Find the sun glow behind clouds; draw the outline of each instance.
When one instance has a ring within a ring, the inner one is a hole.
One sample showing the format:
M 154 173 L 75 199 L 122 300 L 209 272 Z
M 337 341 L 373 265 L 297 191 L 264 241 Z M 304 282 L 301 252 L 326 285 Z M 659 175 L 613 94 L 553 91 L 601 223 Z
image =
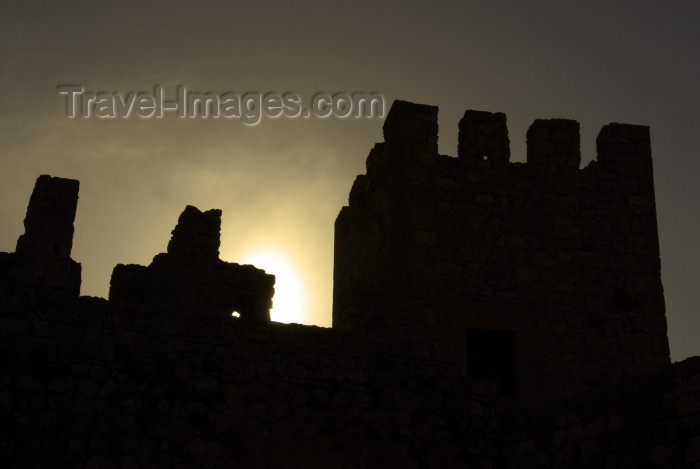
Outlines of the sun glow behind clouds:
M 271 311 L 271 319 L 278 322 L 289 323 L 303 323 L 303 296 L 301 283 L 297 274 L 283 256 L 276 252 L 260 250 L 244 256 L 240 264 L 251 264 L 260 269 L 264 269 L 266 273 L 275 275 L 275 292 L 273 298 L 273 307 Z

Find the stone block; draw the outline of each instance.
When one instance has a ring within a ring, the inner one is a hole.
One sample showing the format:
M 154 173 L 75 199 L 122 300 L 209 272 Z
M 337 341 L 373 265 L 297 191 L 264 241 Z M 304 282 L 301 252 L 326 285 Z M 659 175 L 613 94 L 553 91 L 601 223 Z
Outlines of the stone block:
M 581 157 L 580 150 L 579 123 L 573 120 L 561 119 L 536 119 L 527 131 L 527 162 L 536 166 L 558 168 L 569 168 L 578 169 Z
M 467 110 L 459 123 L 458 144 L 458 157 L 479 161 L 485 158 L 493 162 L 508 162 L 510 157 L 509 140 L 505 114 L 482 111 Z

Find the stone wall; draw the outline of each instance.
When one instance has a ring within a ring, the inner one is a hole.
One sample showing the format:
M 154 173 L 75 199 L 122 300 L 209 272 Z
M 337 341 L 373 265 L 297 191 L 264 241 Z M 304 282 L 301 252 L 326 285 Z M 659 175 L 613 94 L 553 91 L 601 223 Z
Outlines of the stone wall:
M 435 359 L 425 343 L 366 335 L 349 334 L 309 326 L 269 324 L 254 325 L 235 319 L 201 322 L 196 329 L 179 317 L 157 316 L 126 329 L 117 325 L 120 312 L 110 309 L 106 302 L 83 298 L 76 322 L 58 323 L 0 318 L 2 336 L 0 386 L 0 459 L 5 467 L 148 468 L 235 467 L 468 467 L 490 467 L 499 457 L 501 423 L 509 405 L 487 384 L 469 385 L 456 367 Z
M 570 399 L 551 402 L 544 406 L 517 413 L 509 426 L 509 442 L 504 452 L 511 468 L 530 468 L 696 468 L 700 467 L 700 357 L 694 357 L 642 377 L 629 378 L 610 386 L 583 394 Z
M 567 120 L 536 121 L 528 133 L 528 164 L 511 164 L 505 114 L 468 111 L 460 124 L 459 158 L 437 155 L 437 108 L 397 101 L 385 122 L 385 142 L 375 145 L 367 160 L 367 175 L 359 175 L 336 222 L 334 329 L 272 323 L 268 318 L 275 277 L 252 266 L 223 262 L 218 257 L 221 211 L 185 208 L 165 253 L 158 254 L 149 266 L 119 265 L 113 271 L 109 299 L 79 297 L 80 265 L 70 258 L 78 181 L 41 176 L 36 185 L 16 253 L 0 253 L 0 467 L 138 468 L 337 467 L 361 468 L 700 467 L 700 365 L 697 358 L 669 366 L 659 266 L 648 128 L 611 123 L 598 136 L 598 161 L 579 171 L 578 124 Z
M 113 273 L 109 299 L 74 296 L 63 302 L 37 304 L 32 299 L 36 291 L 24 289 L 24 271 L 3 270 L 3 277 L 13 281 L 4 284 L 0 322 L 0 460 L 4 467 L 138 468 L 245 467 L 467 467 L 491 467 L 500 458 L 501 422 L 515 402 L 496 393 L 494 382 L 468 382 L 460 366 L 440 360 L 432 343 L 406 338 L 272 323 L 268 320 L 274 277 L 254 267 L 222 262 L 218 256 L 221 211 L 187 207 L 178 221 L 166 253 L 158 254 L 149 266 L 118 265 Z M 73 213 L 49 212 L 48 217 L 59 221 L 44 224 L 49 232 L 61 225 L 72 232 Z M 70 266 L 70 242 L 57 251 Z M 47 197 L 47 206 L 57 205 L 50 200 L 66 198 L 61 190 Z M 54 288 L 50 283 L 36 284 L 40 296 Z M 61 180 L 62 187 L 77 187 L 77 181 Z M 51 238 L 39 230 L 33 233 L 37 239 Z M 36 184 L 41 189 L 44 176 Z
M 527 163 L 510 163 L 505 114 L 468 110 L 459 125 L 459 157 L 453 158 L 437 154 L 437 108 L 397 101 L 392 108 L 384 125 L 385 142 L 375 146 L 367 160 L 367 174 L 357 178 L 351 191 L 349 206 L 342 209 L 336 222 L 333 326 L 347 330 L 382 330 L 385 334 L 399 333 L 440 343 L 444 359 L 467 364 L 467 330 L 497 330 L 512 333 L 519 397 L 533 403 L 583 390 L 615 378 L 650 371 L 670 363 L 661 279 L 649 134 L 648 127 L 620 124 L 605 125 L 597 138 L 598 158 L 581 171 L 578 122 L 563 119 L 535 120 L 527 134 Z

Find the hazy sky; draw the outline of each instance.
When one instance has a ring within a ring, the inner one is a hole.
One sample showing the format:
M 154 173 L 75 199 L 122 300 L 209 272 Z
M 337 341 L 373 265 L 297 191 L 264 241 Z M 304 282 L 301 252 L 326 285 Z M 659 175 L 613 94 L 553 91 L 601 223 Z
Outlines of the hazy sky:
M 518 2 L 452 1 L 316 2 L 111 2 L 108 6 L 94 2 L 0 2 L 0 141 L 0 251 L 13 251 L 35 178 L 42 173 L 81 180 L 73 256 L 83 267 L 82 295 L 107 296 L 111 270 L 116 263 L 149 264 L 154 255 L 165 250 L 177 218 L 186 205 L 223 209 L 221 257 L 234 263 L 261 251 L 277 253 L 297 273 L 305 303 L 305 324 L 331 325 L 333 223 L 374 142 L 383 140 L 381 119 L 266 119 L 256 127 L 246 127 L 240 120 L 180 119 L 173 115 L 160 119 L 68 119 L 57 86 L 72 84 L 97 92 L 150 92 L 158 84 L 173 95 L 178 84 L 199 92 L 295 92 L 308 101 L 315 92 L 377 91 L 385 96 L 388 106 L 395 98 L 440 106 L 440 153 L 456 156 L 457 123 L 466 108 L 507 113 L 513 161 L 524 161 L 525 131 L 535 118 L 566 117 L 580 121 L 583 165 L 595 157 L 595 137 L 601 126 L 613 121 L 651 126 L 662 262 L 672 359 L 700 354 L 699 222 L 697 215 L 700 199 L 700 1 L 563 1 Z

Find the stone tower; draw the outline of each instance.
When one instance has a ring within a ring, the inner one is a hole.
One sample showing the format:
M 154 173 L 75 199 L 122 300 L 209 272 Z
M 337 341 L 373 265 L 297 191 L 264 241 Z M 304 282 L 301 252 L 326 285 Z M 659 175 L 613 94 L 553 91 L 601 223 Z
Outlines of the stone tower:
M 505 392 L 519 395 L 524 402 L 534 402 L 579 391 L 617 377 L 647 372 L 670 362 L 661 279 L 649 129 L 644 126 L 611 123 L 602 128 L 597 138 L 597 159 L 580 170 L 579 123 L 563 119 L 536 120 L 527 131 L 527 163 L 511 163 L 505 114 L 468 110 L 459 124 L 458 158 L 437 154 L 437 107 L 395 101 L 384 124 L 384 142 L 376 144 L 368 156 L 366 174 L 357 177 L 350 192 L 349 205 L 342 208 L 335 225 L 335 249 L 333 327 L 405 335 L 432 341 L 443 358 L 463 365 L 470 377 L 498 379 Z

